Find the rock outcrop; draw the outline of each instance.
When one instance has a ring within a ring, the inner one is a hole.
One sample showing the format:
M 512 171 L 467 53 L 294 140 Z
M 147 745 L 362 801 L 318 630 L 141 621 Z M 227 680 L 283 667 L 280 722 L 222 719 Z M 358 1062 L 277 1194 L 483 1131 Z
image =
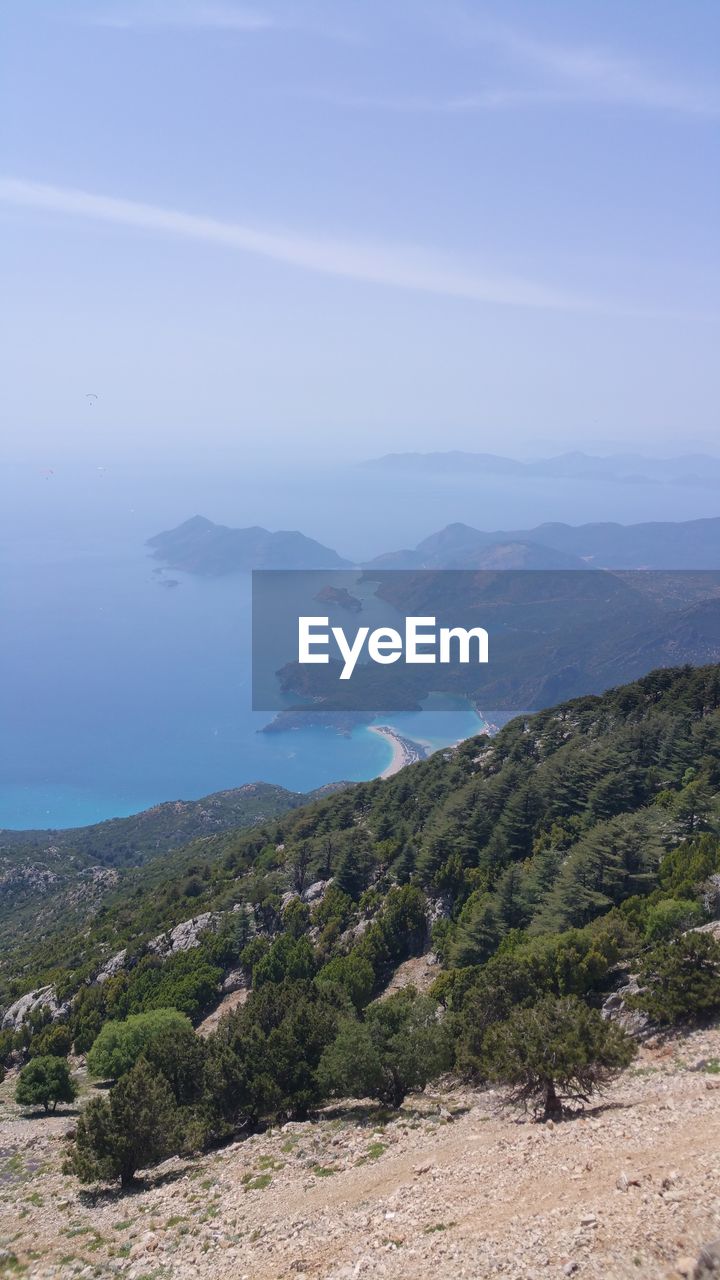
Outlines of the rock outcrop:
M 601 1012 L 603 1018 L 613 1021 L 629 1034 L 636 1038 L 647 1037 L 653 1033 L 653 1028 L 648 1015 L 637 1009 L 630 1007 L 627 1002 L 628 998 L 635 996 L 641 991 L 636 975 L 630 975 L 629 980 L 609 996 L 602 1005 Z
M 221 917 L 219 913 L 211 912 L 204 912 L 197 916 L 181 922 L 172 929 L 158 935 L 148 943 L 148 950 L 162 957 L 190 950 L 198 946 L 202 935 L 209 930 L 216 928 Z
M 27 993 L 21 997 L 8 1008 L 3 1017 L 1 1026 L 3 1030 L 9 1029 L 15 1031 L 34 1013 L 43 1010 L 48 1013 L 52 1021 L 58 1021 L 67 1016 L 69 1005 L 58 1002 L 54 986 L 49 985 Z

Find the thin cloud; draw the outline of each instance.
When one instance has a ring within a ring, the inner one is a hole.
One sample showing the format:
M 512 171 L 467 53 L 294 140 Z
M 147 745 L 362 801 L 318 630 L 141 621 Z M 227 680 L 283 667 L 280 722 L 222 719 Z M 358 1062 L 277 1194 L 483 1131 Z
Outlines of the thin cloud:
M 615 102 L 645 108 L 714 116 L 720 112 L 720 95 L 715 87 L 697 86 L 679 82 L 657 74 L 637 62 L 601 48 L 576 46 L 541 41 L 507 28 L 490 28 L 481 32 L 479 37 L 513 58 L 535 66 L 538 70 L 562 82 L 575 86 L 578 96 L 587 101 Z
M 278 19 L 270 14 L 227 6 L 210 6 L 204 5 L 185 7 L 177 5 L 171 7 L 148 7 L 143 10 L 135 9 L 120 9 L 102 14 L 90 12 L 83 15 L 81 20 L 88 25 L 119 30 L 166 28 L 220 30 L 250 33 L 276 29 L 282 25 Z
M 499 111 L 543 104 L 553 105 L 578 101 L 577 95 L 567 91 L 520 89 L 485 89 L 464 94 L 445 97 L 359 94 L 351 94 L 343 92 L 309 92 L 302 95 L 316 101 L 343 108 L 361 110 L 394 112 L 399 114 L 418 115 L 430 114 L 445 115 Z
M 223 32 L 251 35 L 255 33 L 306 34 L 342 43 L 357 43 L 357 33 L 333 21 L 315 22 L 310 15 L 301 14 L 295 9 L 271 11 L 226 3 L 182 3 L 178 0 L 171 3 L 146 4 L 141 8 L 121 4 L 102 13 L 90 9 L 82 12 L 75 19 L 83 25 L 121 31 L 134 31 Z
M 493 52 L 493 65 L 483 69 L 482 84 L 460 93 L 433 95 L 426 94 L 321 92 L 312 90 L 303 95 L 341 107 L 362 110 L 385 110 L 398 113 L 451 115 L 506 111 L 547 106 L 620 106 L 713 119 L 720 115 L 720 90 L 715 86 L 681 82 L 655 72 L 642 64 L 606 49 L 538 40 L 515 29 L 479 21 L 472 15 L 450 12 L 450 20 L 455 36 L 465 50 L 472 42 Z M 444 12 L 446 30 L 448 13 Z
M 324 275 L 417 292 L 514 307 L 574 311 L 608 310 L 602 305 L 528 280 L 482 274 L 477 269 L 450 262 L 427 250 L 411 246 L 364 245 L 325 238 L 313 238 L 291 232 L 269 231 L 133 201 L 10 178 L 0 178 L 0 203 L 170 236 L 205 242 L 251 254 Z

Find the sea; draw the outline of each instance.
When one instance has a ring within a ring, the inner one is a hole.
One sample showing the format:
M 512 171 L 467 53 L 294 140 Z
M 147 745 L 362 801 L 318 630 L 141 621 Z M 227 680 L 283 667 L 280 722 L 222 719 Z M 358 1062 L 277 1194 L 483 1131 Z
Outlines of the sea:
M 187 468 L 166 460 L 130 465 L 92 457 L 63 465 L 6 464 L 0 473 L 0 828 L 67 828 L 130 814 L 166 800 L 194 798 L 254 781 L 267 781 L 301 793 L 333 781 L 371 779 L 390 763 L 391 745 L 362 725 L 345 737 L 329 729 L 305 728 L 274 735 L 260 732 L 271 716 L 251 709 L 249 576 L 240 574 L 208 580 L 183 573 L 158 574 L 146 538 L 197 513 L 230 525 L 300 530 L 358 563 L 382 552 L 410 546 L 454 520 L 485 529 L 531 526 L 542 521 L 685 519 L 717 514 L 715 491 L 667 486 L 468 476 L 397 476 L 346 466 L 291 465 L 256 467 L 216 458 Z M 483 730 L 483 722 L 471 707 L 459 705 L 379 718 L 434 751 Z

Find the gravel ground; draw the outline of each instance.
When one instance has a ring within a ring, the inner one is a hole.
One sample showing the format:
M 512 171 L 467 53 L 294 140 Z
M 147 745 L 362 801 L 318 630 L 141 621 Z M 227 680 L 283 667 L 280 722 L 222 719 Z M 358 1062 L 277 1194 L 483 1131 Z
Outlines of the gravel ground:
M 527 1280 L 576 1275 L 594 1280 L 710 1276 L 695 1263 L 702 1246 L 720 1237 L 720 1027 L 662 1043 L 652 1041 L 596 1108 L 554 1126 L 533 1124 L 501 1110 L 497 1093 L 452 1089 L 427 1091 L 408 1100 L 401 1113 L 384 1114 L 371 1104 L 325 1110 L 316 1121 L 289 1124 L 192 1161 L 171 1161 L 149 1174 L 143 1189 L 123 1195 L 114 1190 L 91 1194 L 60 1172 L 65 1135 L 74 1116 L 26 1117 L 13 1103 L 10 1077 L 0 1090 L 0 1276 L 24 1275 L 34 1280 L 63 1280 L 77 1276 L 134 1280 L 350 1280 L 355 1277 L 386 1277 L 390 1280 L 478 1280 L 498 1276 Z

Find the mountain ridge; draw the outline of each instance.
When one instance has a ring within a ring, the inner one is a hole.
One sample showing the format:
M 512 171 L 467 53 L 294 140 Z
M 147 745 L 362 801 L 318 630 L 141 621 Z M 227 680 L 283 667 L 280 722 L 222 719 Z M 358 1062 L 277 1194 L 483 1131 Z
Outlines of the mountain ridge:
M 720 482 L 720 458 L 705 454 L 688 454 L 665 458 L 656 458 L 634 453 L 618 453 L 604 456 L 587 454 L 581 451 L 569 451 L 548 458 L 521 460 L 490 453 L 454 450 L 450 451 L 392 453 L 364 461 L 360 466 L 373 470 L 402 471 L 419 474 L 477 473 L 481 474 L 583 480 L 596 479 L 621 483 L 673 483 L 683 485 L 714 485 Z

